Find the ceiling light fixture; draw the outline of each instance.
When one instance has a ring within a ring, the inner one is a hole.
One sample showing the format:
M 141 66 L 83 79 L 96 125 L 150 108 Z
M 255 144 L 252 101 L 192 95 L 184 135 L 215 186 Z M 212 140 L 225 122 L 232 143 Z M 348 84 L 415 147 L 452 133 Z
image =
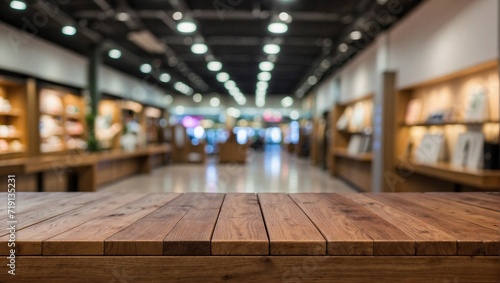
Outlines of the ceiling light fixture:
M 256 106 L 259 107 L 264 107 L 265 105 L 265 99 L 257 99 L 256 102 Z
M 267 89 L 269 84 L 268 83 L 267 81 L 258 81 L 256 87 L 257 85 L 257 89 L 261 89 L 265 90 Z
M 291 16 L 287 13 L 285 12 L 281 12 L 278 17 L 279 17 L 280 20 L 287 23 L 290 23 L 292 20 Z
M 167 73 L 162 73 L 159 78 L 161 82 L 167 83 L 171 80 L 171 76 Z
M 194 102 L 198 103 L 202 101 L 202 95 L 200 93 L 196 93 L 195 95 L 194 93 L 193 100 Z
M 362 38 L 362 33 L 359 31 L 352 31 L 350 35 L 350 38 L 353 40 L 358 40 Z
M 208 46 L 202 43 L 196 43 L 191 46 L 191 51 L 196 54 L 205 54 L 208 50 Z
M 197 27 L 195 23 L 189 21 L 185 21 L 183 22 L 179 22 L 177 25 L 177 29 L 179 32 L 186 33 L 191 33 L 195 31 L 196 31 Z
M 213 107 L 217 107 L 220 105 L 220 101 L 219 98 L 215 97 L 214 97 L 210 99 L 210 105 Z
M 143 73 L 150 73 L 152 70 L 152 66 L 150 64 L 144 63 L 146 64 L 142 64 L 140 67 L 140 71 Z
M 272 33 L 281 34 L 287 32 L 288 28 L 288 27 L 285 23 L 279 22 L 275 22 L 268 25 L 268 31 Z
M 207 64 L 207 66 L 208 70 L 213 71 L 218 71 L 222 69 L 222 63 L 218 61 L 212 61 Z
M 10 7 L 13 9 L 23 11 L 21 10 L 26 10 L 27 6 L 25 2 L 23 1 L 15 1 L 15 0 L 10 2 Z
M 62 33 L 66 35 L 71 36 L 75 35 L 77 31 L 75 27 L 73 26 L 67 25 L 62 28 Z
M 340 44 L 338 48 L 340 52 L 344 53 L 348 51 L 348 45 L 345 43 L 341 43 L 343 44 Z
M 220 82 L 224 82 L 228 81 L 230 77 L 228 76 L 230 75 L 224 72 L 221 72 L 216 75 L 216 79 Z
M 257 76 L 258 80 L 261 81 L 268 81 L 270 80 L 272 76 L 271 77 L 271 73 L 267 72 L 260 72 Z
M 236 87 L 236 83 L 234 81 L 230 80 L 226 81 L 224 84 L 225 88 L 229 90 L 234 88 Z
M 274 68 L 274 64 L 268 61 L 264 61 L 259 64 L 259 69 L 262 71 L 272 71 Z
M 278 54 L 280 51 L 280 46 L 276 44 L 266 44 L 265 46 L 264 44 L 263 50 L 265 53 L 273 55 L 274 54 Z
M 292 98 L 289 96 L 286 97 L 281 100 L 281 105 L 286 108 L 287 108 L 293 105 L 293 98 Z
M 116 19 L 123 22 L 128 20 L 130 19 L 130 15 L 128 13 L 124 12 L 121 12 L 116 15 Z
M 310 85 L 315 85 L 317 82 L 317 78 L 314 76 L 310 76 L 307 81 Z
M 108 56 L 113 59 L 118 59 L 120 58 L 122 54 L 120 50 L 116 49 L 111 49 L 110 51 L 109 49 Z
M 293 120 L 297 120 L 301 117 L 300 116 L 299 112 L 294 110 L 295 111 L 291 111 L 289 117 L 291 117 L 289 118 Z
M 183 16 L 183 14 L 179 11 L 175 12 L 174 11 L 172 18 L 175 20 L 181 20 Z

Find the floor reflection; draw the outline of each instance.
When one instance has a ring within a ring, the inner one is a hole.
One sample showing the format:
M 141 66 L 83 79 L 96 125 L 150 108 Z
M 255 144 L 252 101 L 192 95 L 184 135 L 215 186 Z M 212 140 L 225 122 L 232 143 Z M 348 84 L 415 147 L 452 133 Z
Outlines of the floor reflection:
M 341 181 L 332 177 L 325 171 L 310 165 L 309 161 L 284 152 L 278 147 L 267 147 L 265 152 L 250 152 L 247 165 L 231 164 L 220 165 L 213 159 L 209 158 L 206 164 L 178 164 L 157 169 L 152 174 L 139 175 L 110 184 L 101 188 L 102 191 L 128 192 L 218 192 L 242 192 L 251 193 L 284 192 L 294 193 L 303 192 L 353 192 L 353 189 Z

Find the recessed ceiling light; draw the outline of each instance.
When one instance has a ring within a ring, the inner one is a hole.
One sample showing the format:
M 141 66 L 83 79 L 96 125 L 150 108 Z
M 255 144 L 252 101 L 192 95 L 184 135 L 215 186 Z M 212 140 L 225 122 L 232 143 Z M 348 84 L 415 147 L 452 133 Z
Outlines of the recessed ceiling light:
M 218 71 L 222 69 L 222 65 L 221 62 L 217 61 L 212 61 L 207 64 L 207 68 L 211 71 Z
M 182 19 L 183 15 L 180 11 L 176 11 L 178 12 L 174 12 L 172 17 L 173 17 L 174 20 L 178 20 Z
M 265 105 L 265 100 L 263 99 L 261 100 L 257 99 L 256 102 L 256 106 L 259 107 L 264 107 Z
M 246 98 L 244 97 L 241 97 L 235 101 L 240 105 L 242 105 L 246 104 Z
M 258 80 L 261 81 L 268 81 L 270 80 L 272 76 L 271 77 L 271 73 L 267 72 L 260 72 L 257 76 Z
M 292 106 L 293 104 L 293 98 L 292 98 L 289 96 L 286 97 L 281 100 L 281 105 L 286 108 Z
M 177 29 L 179 32 L 186 33 L 191 33 L 195 31 L 196 31 L 197 27 L 195 23 L 187 21 L 183 21 L 185 22 L 179 22 L 177 25 Z
M 256 86 L 257 86 L 257 89 L 261 89 L 266 90 L 268 87 L 268 82 L 266 81 L 259 81 Z
M 288 30 L 288 26 L 284 23 L 280 22 L 277 22 L 269 24 L 268 29 L 268 31 L 274 33 L 279 34 L 284 33 Z
M 294 111 L 296 110 L 292 111 L 291 110 L 289 117 L 291 118 L 289 119 L 295 120 L 299 119 L 300 115 L 298 112 L 299 111 Z
M 220 100 L 216 97 L 214 97 L 210 99 L 210 105 L 213 107 L 218 107 L 220 104 Z
M 193 100 L 193 101 L 198 103 L 202 101 L 202 95 L 200 93 L 196 93 L 195 95 L 194 93 Z
M 207 52 L 208 50 L 208 46 L 202 43 L 196 43 L 191 46 L 191 51 L 196 54 L 203 54 Z
M 224 84 L 225 88 L 229 90 L 234 88 L 236 87 L 236 83 L 234 81 L 230 80 L 226 81 Z
M 279 19 L 287 23 L 290 23 L 292 20 L 291 16 L 287 13 L 285 12 L 281 12 L 278 17 L 279 17 Z
M 221 72 L 216 75 L 216 79 L 220 82 L 226 82 L 230 77 L 228 76 L 230 75 L 224 72 Z
M 116 49 L 111 49 L 110 51 L 109 49 L 108 56 L 113 59 L 118 59 L 120 58 L 122 54 L 120 50 Z
M 266 90 L 258 89 L 256 91 L 256 96 L 259 97 L 265 97 L 267 93 L 267 91 Z
M 140 71 L 143 73 L 150 73 L 152 70 L 152 66 L 150 64 L 144 63 L 146 64 L 142 64 L 140 67 Z
M 162 73 L 159 78 L 160 80 L 161 81 L 165 83 L 167 83 L 171 80 L 171 76 L 167 73 Z
M 26 3 L 23 1 L 15 1 L 15 0 L 10 2 L 10 7 L 13 9 L 17 10 L 21 10 L 21 11 L 26 9 L 27 7 Z
M 183 106 L 178 106 L 175 108 L 175 112 L 178 116 L 179 115 L 185 114 L 184 113 L 185 110 Z
M 164 98 L 166 104 L 168 105 L 172 103 L 173 101 L 173 97 L 171 95 L 167 94 Z
M 262 71 L 272 71 L 274 68 L 274 64 L 270 62 L 266 61 L 259 63 L 259 69 Z
M 116 17 L 119 21 L 126 21 L 130 19 L 130 15 L 128 13 L 124 12 L 121 12 L 117 14 Z
M 280 52 L 280 46 L 276 44 L 267 44 L 263 46 L 263 51 L 268 54 L 276 54 Z
M 307 81 L 310 85 L 315 85 L 317 82 L 317 78 L 314 76 L 310 76 Z
M 77 31 L 75 27 L 71 26 L 67 25 L 69 26 L 64 26 L 62 29 L 62 33 L 69 36 L 75 35 Z
M 340 52 L 344 53 L 348 51 L 348 45 L 344 43 L 340 44 L 338 48 Z
M 228 89 L 228 90 L 230 94 L 230 95 L 234 96 L 241 95 L 241 94 L 239 89 L 235 87 L 236 88 Z
M 359 31 L 353 31 L 352 33 L 351 31 L 350 38 L 353 40 L 357 40 L 361 39 L 362 35 L 363 34 Z

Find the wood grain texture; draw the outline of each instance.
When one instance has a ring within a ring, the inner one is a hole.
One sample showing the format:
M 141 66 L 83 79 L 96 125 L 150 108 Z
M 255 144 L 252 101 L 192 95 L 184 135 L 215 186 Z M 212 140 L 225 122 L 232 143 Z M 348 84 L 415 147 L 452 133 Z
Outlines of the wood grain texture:
M 386 256 L 382 257 L 362 256 L 330 256 L 326 257 L 310 256 L 185 256 L 181 257 L 167 256 L 132 257 L 128 256 L 44 257 L 21 256 L 17 259 L 16 278 L 17 282 L 49 282 L 53 283 L 84 282 L 108 283 L 113 282 L 168 282 L 191 283 L 232 282 L 244 283 L 263 282 L 293 282 L 324 283 L 328 282 L 359 283 L 371 282 L 375 283 L 400 282 L 417 283 L 440 282 L 497 282 L 500 277 L 499 257 L 440 257 Z M 12 276 L 3 271 L 0 275 L 0 281 L 5 282 L 12 280 Z
M 185 194 L 180 196 L 141 219 L 105 240 L 105 255 L 163 255 L 163 240 L 178 222 L 189 210 L 192 203 L 192 195 Z
M 263 219 L 258 201 L 257 196 L 253 194 L 226 194 L 212 239 L 212 255 L 265 255 L 269 254 L 269 242 Z
M 500 211 L 500 199 L 487 195 L 469 193 L 465 193 L 449 194 L 449 195 L 441 193 L 429 193 L 429 195 L 436 196 L 442 198 L 451 200 L 459 202 L 496 211 Z
M 28 209 L 24 212 L 16 213 L 16 217 L 18 221 L 16 229 L 20 230 L 27 227 L 67 212 L 84 206 L 105 196 L 109 195 L 109 193 L 105 193 L 101 195 L 89 193 L 71 193 L 53 202 L 49 201 L 44 204 L 39 206 L 35 209 Z M 0 236 L 8 235 L 9 231 L 5 230 L 0 232 Z M 75 197 L 68 199 L 68 197 Z M 51 199 L 48 196 L 47 199 Z
M 222 203 L 224 198 L 224 194 L 213 194 L 195 193 L 185 195 L 189 199 L 186 204 L 189 210 L 164 239 L 163 252 L 166 255 L 211 255 L 211 240 Z
M 122 206 L 107 213 L 82 224 L 65 232 L 44 241 L 42 248 L 42 254 L 47 255 L 102 255 L 104 252 L 104 240 L 125 228 L 178 196 L 178 194 L 170 193 L 153 193 L 145 196 L 137 200 Z
M 129 193 L 120 195 L 120 197 L 114 197 L 110 195 L 102 194 L 102 198 L 77 209 L 69 211 L 56 217 L 50 218 L 36 224 L 17 231 L 16 250 L 17 255 L 42 255 L 42 242 L 50 238 L 62 233 L 118 207 L 135 200 L 143 196 L 142 194 Z M 6 235 L 0 238 L 0 254 L 4 255 L 8 254 L 7 240 L 10 238 Z
M 415 240 L 415 255 L 421 256 L 424 255 L 433 255 L 437 256 L 448 255 L 456 255 L 456 238 L 442 231 L 438 228 L 426 222 L 419 218 L 410 215 L 401 210 L 363 195 L 359 194 L 342 194 L 342 196 L 367 209 L 378 215 L 385 220 L 391 223 L 397 227 Z
M 350 253 L 349 250 L 341 251 L 351 244 L 355 247 L 369 244 L 370 249 L 360 254 L 377 255 L 415 255 L 415 240 L 400 230 L 394 225 L 388 222 L 379 216 L 349 200 L 334 194 L 300 194 L 291 196 L 305 212 L 326 238 L 328 242 L 328 255 L 359 255 Z M 351 239 L 351 241 L 339 240 L 341 235 L 352 233 L 353 230 L 357 233 Z M 357 240 L 353 240 L 360 232 L 364 236 L 361 241 Z M 334 232 L 329 237 L 326 231 Z
M 287 194 L 258 194 L 259 199 L 270 242 L 270 255 L 326 255 L 326 241 L 314 225 L 304 213 Z
M 380 201 L 384 203 L 403 210 L 413 216 L 423 219 L 429 223 L 450 235 L 457 238 L 457 255 L 482 255 L 488 252 L 495 251 L 499 251 L 500 236 L 497 232 L 446 214 L 414 203 L 397 197 L 396 194 L 368 194 L 369 197 Z M 488 242 L 489 250 L 486 250 L 485 242 Z

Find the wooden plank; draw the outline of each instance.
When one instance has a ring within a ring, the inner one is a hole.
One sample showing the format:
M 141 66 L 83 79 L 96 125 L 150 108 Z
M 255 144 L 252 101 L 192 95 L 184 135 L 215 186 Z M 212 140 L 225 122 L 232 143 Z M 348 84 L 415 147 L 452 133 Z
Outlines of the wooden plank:
M 16 255 L 42 255 L 42 242 L 57 235 L 62 233 L 118 207 L 144 196 L 141 194 L 129 193 L 117 196 L 113 196 L 106 194 L 102 194 L 102 198 L 77 209 L 73 210 L 52 218 L 43 221 L 36 224 L 17 231 L 16 243 Z M 0 240 L 0 254 L 4 255 L 8 254 L 8 249 L 7 242 L 10 235 L 5 235 Z
M 492 210 L 496 211 L 500 211 L 500 203 L 497 199 L 493 198 L 479 198 L 478 196 L 465 193 L 456 193 L 452 194 L 442 193 L 436 193 L 427 193 L 430 195 L 446 199 L 452 200 L 458 202 L 467 204 Z
M 189 210 L 192 200 L 192 195 L 185 194 L 180 196 L 141 219 L 105 240 L 105 255 L 163 255 L 163 240 L 177 223 Z
M 107 213 L 82 224 L 56 236 L 44 241 L 42 247 L 42 255 L 103 255 L 104 251 L 104 240 L 135 222 L 178 196 L 178 194 L 170 193 L 156 193 L 149 194 L 137 200 L 122 206 Z
M 224 198 L 224 194 L 215 194 L 195 193 L 193 194 L 186 194 L 186 206 L 189 210 L 164 239 L 163 248 L 163 254 L 168 255 L 211 255 L 211 243 L 210 243 L 222 203 Z
M 326 194 L 290 194 L 290 196 L 305 213 L 318 229 L 327 241 L 327 255 L 373 255 L 373 239 L 368 235 L 349 218 L 349 213 L 347 213 L 333 201 L 328 198 Z
M 332 282 L 353 283 L 370 282 L 374 283 L 399 282 L 417 283 L 438 282 L 497 282 L 500 277 L 499 261 L 498 257 L 487 257 L 483 256 L 471 257 L 388 256 L 384 257 L 358 256 L 330 256 L 326 257 L 312 256 L 210 256 L 206 257 L 192 256 L 157 256 L 141 257 L 119 256 L 87 256 L 83 257 L 53 256 L 35 257 L 21 256 L 16 259 L 16 274 L 15 279 L 19 282 L 47 282 L 56 283 L 79 282 L 167 282 L 190 283 L 233 282 L 243 283 L 264 282 L 296 282 L 319 283 Z M 0 282 L 10 282 L 14 276 L 1 271 Z
M 63 193 L 66 194 L 63 198 L 54 202 L 47 202 L 47 203 L 37 207 L 37 209 L 30 210 L 21 213 L 17 213 L 16 217 L 18 222 L 16 228 L 18 230 L 25 228 L 48 219 L 81 207 L 101 198 L 104 196 L 110 195 L 111 193 L 96 194 L 88 193 Z M 4 232 L 0 232 L 0 237 L 10 233 L 6 231 Z
M 258 196 L 260 203 L 270 241 L 270 255 L 326 255 L 326 241 L 314 225 L 304 213 L 292 200 L 287 194 L 259 194 Z
M 35 192 L 31 192 L 29 193 L 17 193 L 16 200 L 16 213 L 18 214 L 25 213 L 29 211 L 37 210 L 41 207 L 52 205 L 58 201 L 64 200 L 68 198 L 68 193 L 64 192 L 45 193 Z M 0 210 L 0 221 L 7 221 L 8 216 L 6 215 L 7 205 L 1 205 Z M 76 197 L 82 194 L 81 193 L 73 193 L 69 196 Z M 6 200 L 1 203 L 6 204 Z
M 445 255 L 456 255 L 456 238 L 442 231 L 436 227 L 416 217 L 414 217 L 398 209 L 373 199 L 361 194 L 342 194 L 342 196 L 351 200 L 376 214 L 397 227 L 415 240 L 415 254 L 419 256 L 428 255 L 442 256 Z
M 495 231 L 483 227 L 445 214 L 397 197 L 396 194 L 369 194 L 368 197 L 375 199 L 399 209 L 411 215 L 421 219 L 445 232 L 450 235 L 457 238 L 457 255 L 481 255 L 491 251 L 500 251 L 500 241 L 500 235 Z M 485 242 L 488 242 L 488 250 L 486 250 Z
M 452 201 L 427 194 L 415 193 L 409 193 L 407 194 L 397 194 L 396 196 L 430 208 L 455 217 L 496 231 L 500 231 L 500 212 L 498 212 L 462 203 Z
M 265 255 L 269 254 L 269 242 L 263 219 L 256 194 L 226 194 L 218 219 L 212 239 L 212 255 Z

